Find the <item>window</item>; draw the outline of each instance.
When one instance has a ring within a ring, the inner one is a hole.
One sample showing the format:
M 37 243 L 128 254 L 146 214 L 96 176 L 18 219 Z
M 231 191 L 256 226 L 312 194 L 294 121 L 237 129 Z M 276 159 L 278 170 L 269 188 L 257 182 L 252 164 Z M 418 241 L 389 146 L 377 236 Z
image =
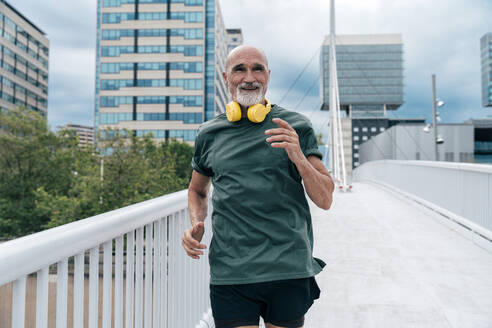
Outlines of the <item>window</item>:
M 354 136 L 353 139 L 355 141 L 359 141 L 359 136 Z
M 354 163 L 354 164 L 356 167 L 359 166 L 359 162 L 357 161 L 355 162 Z
M 353 130 L 355 132 L 359 132 L 359 127 L 354 127 Z
M 385 131 L 385 128 L 384 127 L 380 127 L 379 130 L 381 132 Z
M 368 128 L 366 127 L 362 127 L 362 132 L 367 132 L 368 130 Z
M 355 144 L 354 147 L 354 149 L 359 149 L 359 145 L 357 144 Z
M 363 136 L 362 139 L 364 141 L 368 140 L 368 137 L 367 136 Z
M 371 127 L 371 132 L 376 132 L 377 130 L 377 128 L 375 127 Z
M 354 153 L 354 158 L 359 158 L 359 153 Z

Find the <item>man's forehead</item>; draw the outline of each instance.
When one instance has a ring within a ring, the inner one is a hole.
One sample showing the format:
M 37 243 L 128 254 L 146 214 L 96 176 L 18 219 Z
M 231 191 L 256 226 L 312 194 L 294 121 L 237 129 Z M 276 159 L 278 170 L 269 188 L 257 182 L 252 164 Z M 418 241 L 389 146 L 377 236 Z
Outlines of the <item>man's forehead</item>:
M 227 59 L 226 64 L 227 67 L 232 67 L 240 65 L 251 64 L 259 64 L 264 66 L 268 66 L 266 57 L 264 53 L 258 49 L 250 46 L 243 46 L 235 49 L 230 53 Z

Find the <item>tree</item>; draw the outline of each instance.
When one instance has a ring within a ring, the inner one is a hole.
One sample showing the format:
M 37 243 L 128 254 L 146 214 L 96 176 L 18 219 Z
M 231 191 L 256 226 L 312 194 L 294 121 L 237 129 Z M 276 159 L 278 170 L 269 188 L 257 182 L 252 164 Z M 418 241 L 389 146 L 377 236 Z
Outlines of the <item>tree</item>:
M 23 108 L 0 113 L 0 236 L 16 236 L 37 231 L 47 223 L 49 218 L 42 216 L 36 215 L 35 192 L 38 188 L 42 187 L 48 192 L 55 194 L 66 194 L 70 190 L 73 180 L 72 172 L 73 164 L 71 159 L 77 140 L 73 138 L 59 138 L 53 133 L 48 130 L 45 119 L 39 113 Z
M 49 131 L 44 118 L 35 112 L 21 108 L 0 114 L 0 237 L 17 237 L 102 213 L 186 188 L 190 180 L 192 169 L 190 164 L 194 149 L 185 143 L 174 140 L 158 144 L 149 135 L 141 139 L 131 135 L 131 131 L 113 131 L 103 144 L 107 151 L 105 155 L 98 154 L 92 147 L 79 147 L 77 138 L 71 131 L 62 130 L 55 134 Z M 101 177 L 101 165 L 104 160 L 104 175 Z

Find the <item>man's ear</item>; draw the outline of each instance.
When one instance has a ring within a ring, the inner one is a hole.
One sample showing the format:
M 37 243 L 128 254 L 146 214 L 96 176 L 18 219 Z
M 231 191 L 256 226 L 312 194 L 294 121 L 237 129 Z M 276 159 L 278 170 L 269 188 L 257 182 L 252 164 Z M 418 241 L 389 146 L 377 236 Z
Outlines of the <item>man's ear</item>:
M 225 81 L 225 82 L 227 86 L 227 76 L 225 72 L 222 72 L 222 75 Z

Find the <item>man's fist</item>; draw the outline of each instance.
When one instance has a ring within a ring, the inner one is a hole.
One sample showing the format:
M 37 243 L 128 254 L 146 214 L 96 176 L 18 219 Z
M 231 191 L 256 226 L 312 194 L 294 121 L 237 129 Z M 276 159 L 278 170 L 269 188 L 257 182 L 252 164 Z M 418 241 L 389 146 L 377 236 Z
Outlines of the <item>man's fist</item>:
M 188 256 L 192 257 L 194 259 L 199 259 L 199 255 L 203 255 L 203 251 L 199 249 L 205 249 L 206 245 L 199 243 L 202 239 L 204 232 L 204 222 L 200 222 L 188 229 L 186 229 L 182 238 L 182 244 Z

